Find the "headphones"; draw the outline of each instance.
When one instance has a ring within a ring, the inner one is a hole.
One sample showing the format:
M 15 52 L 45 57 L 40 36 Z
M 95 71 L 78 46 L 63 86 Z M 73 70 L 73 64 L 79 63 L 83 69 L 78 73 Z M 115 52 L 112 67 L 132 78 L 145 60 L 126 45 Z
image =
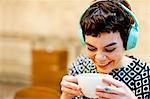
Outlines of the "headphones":
M 139 26 L 138 21 L 136 17 L 133 12 L 123 5 L 124 4 L 119 3 L 121 7 L 125 10 L 126 10 L 127 13 L 133 18 L 134 22 L 134 24 L 131 24 L 130 29 L 129 27 L 128 33 L 129 33 L 127 42 L 126 49 L 127 50 L 134 48 L 135 48 L 136 44 L 137 44 L 138 38 Z M 81 42 L 84 47 L 85 45 L 85 43 L 82 30 L 80 26 L 79 30 L 78 34 L 79 32 L 79 37 Z M 101 0 L 96 0 L 99 1 L 103 1 Z M 96 3 L 95 1 L 93 4 Z

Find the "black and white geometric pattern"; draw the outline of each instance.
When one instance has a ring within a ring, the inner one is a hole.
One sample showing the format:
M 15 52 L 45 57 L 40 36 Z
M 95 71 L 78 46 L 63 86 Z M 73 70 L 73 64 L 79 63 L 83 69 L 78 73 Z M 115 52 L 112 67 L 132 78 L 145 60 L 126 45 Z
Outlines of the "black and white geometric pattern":
M 137 95 L 137 99 L 150 99 L 150 66 L 149 66 L 145 63 L 138 59 L 133 57 L 133 61 L 127 66 L 123 67 L 123 65 L 121 68 L 113 70 L 109 75 L 112 75 L 114 79 L 124 82 L 134 93 L 136 97 Z M 73 64 L 72 63 L 69 69 L 69 75 L 73 75 L 74 76 L 78 74 L 85 73 L 98 73 L 97 69 L 96 71 L 96 67 L 93 63 L 91 59 L 85 54 L 80 56 L 79 56 Z M 90 98 L 84 97 L 75 97 L 72 99 L 88 99 Z
M 89 59 L 85 54 L 80 56 L 75 60 L 76 61 L 72 63 L 70 67 L 69 65 L 70 69 L 69 67 L 69 74 L 74 76 L 78 74 L 85 73 L 96 73 L 96 71 L 97 73 L 96 68 L 91 59 Z

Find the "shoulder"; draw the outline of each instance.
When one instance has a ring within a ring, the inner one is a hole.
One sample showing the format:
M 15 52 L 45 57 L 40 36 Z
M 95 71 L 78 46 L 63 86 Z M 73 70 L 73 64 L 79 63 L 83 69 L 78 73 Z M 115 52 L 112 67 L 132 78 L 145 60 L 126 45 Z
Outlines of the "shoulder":
M 149 65 L 145 62 L 139 58 L 133 57 L 132 58 L 133 61 L 129 64 L 129 67 L 133 67 L 136 68 L 137 71 L 139 67 L 140 69 L 141 67 L 141 71 L 149 70 Z
M 69 66 L 69 71 L 68 69 L 69 75 L 73 75 L 74 76 L 81 73 L 90 72 L 96 72 L 96 70 L 95 66 L 90 58 L 85 54 L 81 54 L 81 55 L 77 57 L 73 63 Z
M 141 75 L 139 76 L 144 78 L 147 77 L 145 76 L 150 77 L 150 65 L 145 62 L 142 60 L 138 58 L 135 58 L 134 56 L 133 60 L 132 64 L 131 62 L 129 66 L 132 67 L 134 66 L 134 72 L 136 72 Z M 136 81 L 136 78 L 135 79 Z
M 147 74 L 150 70 L 150 66 L 145 62 L 139 58 L 134 57 L 130 57 L 132 61 L 128 63 L 130 64 L 127 65 L 127 68 L 130 68 L 132 73 L 133 72 L 136 74 L 144 74 L 142 73 L 147 72 Z
M 139 58 L 132 57 L 132 58 L 125 61 L 124 60 L 124 64 L 121 64 L 124 66 L 121 66 L 121 68 L 113 70 L 110 74 L 111 75 L 118 80 L 125 82 L 127 84 L 129 84 L 127 83 L 131 81 L 133 82 L 137 81 L 137 79 L 145 77 L 144 75 L 147 75 L 145 76 L 150 77 L 150 66 L 148 65 L 146 64 L 148 63 L 141 61 L 143 60 L 137 59 Z

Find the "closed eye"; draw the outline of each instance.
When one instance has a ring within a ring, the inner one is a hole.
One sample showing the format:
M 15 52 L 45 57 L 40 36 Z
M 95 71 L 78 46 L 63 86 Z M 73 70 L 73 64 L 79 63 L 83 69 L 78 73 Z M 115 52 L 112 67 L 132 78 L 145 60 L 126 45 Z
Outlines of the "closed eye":
M 90 51 L 96 51 L 98 49 L 96 47 L 92 45 L 87 42 L 86 41 L 87 49 Z
M 105 51 L 108 52 L 112 52 L 117 48 L 105 48 Z
M 91 51 L 96 51 L 98 49 L 93 47 L 88 47 L 88 50 Z

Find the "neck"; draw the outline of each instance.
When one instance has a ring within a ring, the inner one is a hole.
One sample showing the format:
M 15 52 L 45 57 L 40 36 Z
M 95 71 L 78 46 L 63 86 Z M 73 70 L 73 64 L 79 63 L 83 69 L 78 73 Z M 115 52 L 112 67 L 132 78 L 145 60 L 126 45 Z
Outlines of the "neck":
M 129 64 L 134 60 L 126 56 L 123 56 L 122 61 L 121 59 L 120 67 L 127 67 L 128 65 Z

